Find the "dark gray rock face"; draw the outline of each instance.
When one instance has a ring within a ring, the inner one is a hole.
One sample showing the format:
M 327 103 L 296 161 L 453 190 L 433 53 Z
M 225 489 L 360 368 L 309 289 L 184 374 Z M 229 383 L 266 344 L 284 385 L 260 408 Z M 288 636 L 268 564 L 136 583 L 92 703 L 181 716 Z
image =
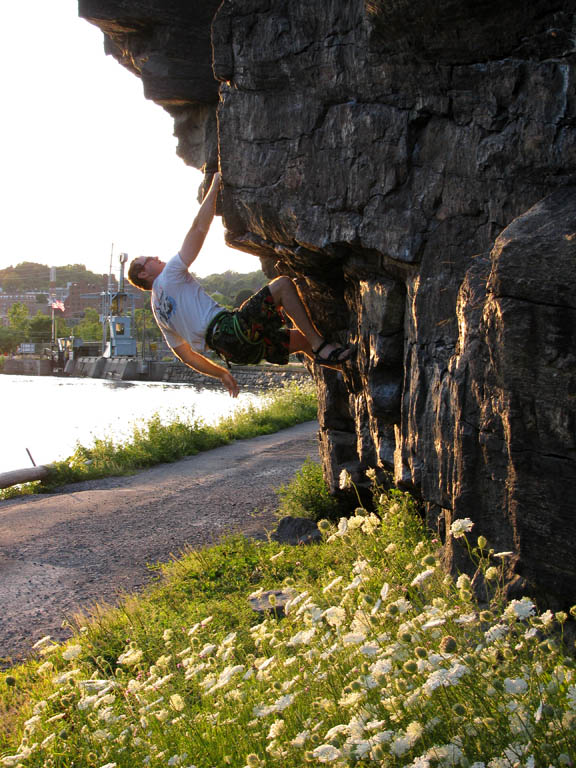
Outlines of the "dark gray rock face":
M 107 49 L 142 76 L 147 94 L 174 113 L 181 154 L 188 163 L 215 168 L 218 151 L 224 180 L 223 211 L 229 244 L 260 255 L 267 272 L 296 276 L 322 330 L 358 346 L 357 363 L 343 374 L 316 370 L 320 393 L 323 462 L 334 488 L 342 466 L 362 480 L 362 471 L 372 466 L 394 470 L 397 482 L 421 495 L 431 523 L 442 531 L 457 517 L 470 517 L 496 548 L 513 550 L 510 579 L 559 603 L 572 602 L 576 589 L 576 536 L 573 532 L 576 467 L 575 398 L 576 173 L 574 0 L 226 0 L 222 1 L 80 0 L 80 13 L 101 26 L 108 36 Z M 446 562 L 458 564 L 458 553 L 447 543 Z M 211 55 L 219 86 L 209 73 Z

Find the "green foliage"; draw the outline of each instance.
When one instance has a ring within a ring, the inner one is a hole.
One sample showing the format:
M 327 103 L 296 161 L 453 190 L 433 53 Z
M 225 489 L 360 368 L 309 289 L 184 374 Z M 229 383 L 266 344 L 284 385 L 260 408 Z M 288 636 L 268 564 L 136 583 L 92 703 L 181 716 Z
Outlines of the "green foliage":
M 135 327 L 136 337 L 140 340 L 144 335 L 144 331 L 147 339 L 153 341 L 162 337 L 161 331 L 160 331 L 150 308 L 146 307 L 147 308 L 135 309 Z
M 391 768 L 442 767 L 541 768 L 570 766 L 576 750 L 576 672 L 564 638 L 567 613 L 538 612 L 528 597 L 507 602 L 501 588 L 506 565 L 482 540 L 464 542 L 487 586 L 486 602 L 481 607 L 472 596 L 469 577 L 460 576 L 456 583 L 440 568 L 441 547 L 426 532 L 409 495 L 375 488 L 379 516 L 360 510 L 335 526 L 322 520 L 323 544 L 297 548 L 234 537 L 160 567 L 162 579 L 139 596 L 131 596 L 114 608 L 97 606 L 89 617 L 77 617 L 75 636 L 63 646 L 45 639 L 37 657 L 0 675 L 0 749 L 8 756 L 3 764 L 28 768 L 114 765 L 118 768 L 175 765 L 286 768 L 329 763 L 340 768 Z M 266 616 L 254 615 L 247 600 L 252 594 L 287 588 L 294 594 L 283 618 L 276 615 L 273 601 Z M 471 521 L 458 521 L 467 532 Z
M 0 269 L 0 285 L 5 293 L 19 293 L 25 291 L 49 291 L 50 267 L 34 262 L 23 262 L 18 265 Z M 64 287 L 69 282 L 86 282 L 99 285 L 106 286 L 107 276 L 102 274 L 96 274 L 86 269 L 85 265 L 75 264 L 56 268 L 56 287 Z
M 335 516 L 338 510 L 338 502 L 330 495 L 328 487 L 324 479 L 322 466 L 308 457 L 302 467 L 288 484 L 281 486 L 279 490 L 280 502 L 280 514 L 296 517 L 306 517 L 317 521 L 322 518 L 331 518 Z
M 18 293 L 27 290 L 48 290 L 49 286 L 49 273 L 50 271 L 48 266 L 32 262 L 23 262 L 14 267 L 11 266 L 0 270 L 0 285 L 5 293 Z
M 29 341 L 35 343 L 47 343 L 51 341 L 52 333 L 52 326 L 51 317 L 44 314 L 39 310 L 35 316 L 30 319 L 28 335 Z
M 29 326 L 29 311 L 27 305 L 21 302 L 15 302 L 8 311 L 8 315 L 10 328 L 20 333 L 24 337 L 23 340 L 27 337 Z
M 13 354 L 23 339 L 21 333 L 10 328 L 0 327 L 0 353 L 5 354 Z
M 102 338 L 102 326 L 99 314 L 94 308 L 87 308 L 84 312 L 84 318 L 74 327 L 74 335 L 80 337 L 84 341 L 100 341 Z
M 246 297 L 250 296 L 264 286 L 268 281 L 261 269 L 251 273 L 242 274 L 231 271 L 228 271 L 221 274 L 215 274 L 202 278 L 198 278 L 204 290 L 211 295 L 218 294 L 217 302 L 229 307 L 233 307 L 238 305 L 236 302 L 238 297 L 241 293 Z

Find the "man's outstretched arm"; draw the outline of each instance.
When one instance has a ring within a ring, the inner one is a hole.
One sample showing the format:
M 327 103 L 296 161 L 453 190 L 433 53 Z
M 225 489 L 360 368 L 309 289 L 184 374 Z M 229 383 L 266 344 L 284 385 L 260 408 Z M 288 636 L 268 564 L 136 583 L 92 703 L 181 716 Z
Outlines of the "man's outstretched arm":
M 216 201 L 220 185 L 220 173 L 216 172 L 213 177 L 210 188 L 203 201 L 190 229 L 185 238 L 180 251 L 180 256 L 187 267 L 190 267 L 200 251 L 207 235 L 214 216 Z
M 238 396 L 239 388 L 236 380 L 227 369 L 213 362 L 203 355 L 193 350 L 188 343 L 185 343 L 173 348 L 173 351 L 180 360 L 193 369 L 202 374 L 212 377 L 220 379 L 222 383 L 228 390 L 231 396 L 234 397 Z

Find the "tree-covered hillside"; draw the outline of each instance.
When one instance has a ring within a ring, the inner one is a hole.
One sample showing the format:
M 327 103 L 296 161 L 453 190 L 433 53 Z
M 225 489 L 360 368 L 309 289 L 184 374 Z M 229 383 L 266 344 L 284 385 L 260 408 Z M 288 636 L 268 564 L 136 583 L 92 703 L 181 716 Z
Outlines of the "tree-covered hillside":
M 0 286 L 4 293 L 19 293 L 29 290 L 41 291 L 49 289 L 50 269 L 47 265 L 27 261 L 0 270 Z M 103 274 L 97 274 L 90 271 L 82 264 L 74 264 L 56 268 L 56 287 L 63 287 L 69 282 L 83 282 L 105 286 L 107 282 L 107 276 Z
M 220 274 L 213 274 L 198 280 L 209 294 L 217 294 L 216 298 L 220 303 L 231 306 L 237 306 L 248 296 L 266 284 L 266 276 L 259 270 L 254 272 L 243 274 L 230 271 Z M 49 287 L 50 268 L 46 265 L 33 262 L 21 262 L 20 264 L 0 270 L 0 287 L 4 293 L 21 293 L 27 291 L 48 291 Z M 64 287 L 68 282 L 75 283 L 80 282 L 98 285 L 105 289 L 107 282 L 107 275 L 93 273 L 80 263 L 56 268 L 56 287 Z
M 260 269 L 254 272 L 242 274 L 231 271 L 227 271 L 220 274 L 213 274 L 203 278 L 198 279 L 205 291 L 214 297 L 221 304 L 232 307 L 238 306 L 249 296 L 264 286 L 267 282 L 267 278 Z

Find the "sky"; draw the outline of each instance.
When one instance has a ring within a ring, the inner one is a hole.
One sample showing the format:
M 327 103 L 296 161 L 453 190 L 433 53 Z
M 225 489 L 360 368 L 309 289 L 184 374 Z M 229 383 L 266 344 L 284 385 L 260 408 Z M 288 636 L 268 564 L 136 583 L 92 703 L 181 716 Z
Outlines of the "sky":
M 197 191 L 203 175 L 186 165 L 175 155 L 176 143 L 171 117 L 159 106 L 144 99 L 141 81 L 104 52 L 102 31 L 79 17 L 76 0 L 32 0 L 5 4 L 2 11 L 3 35 L 0 57 L 4 109 L 0 125 L 0 190 L 2 210 L 0 221 L 0 269 L 26 261 L 55 266 L 80 263 L 96 273 L 108 273 L 112 250 L 114 271 L 117 275 L 119 254 L 126 251 L 130 259 L 139 255 L 156 255 L 165 260 L 177 252 L 198 208 Z M 220 219 L 216 218 L 206 243 L 193 268 L 199 276 L 229 270 L 247 272 L 261 268 L 258 258 L 225 247 Z

